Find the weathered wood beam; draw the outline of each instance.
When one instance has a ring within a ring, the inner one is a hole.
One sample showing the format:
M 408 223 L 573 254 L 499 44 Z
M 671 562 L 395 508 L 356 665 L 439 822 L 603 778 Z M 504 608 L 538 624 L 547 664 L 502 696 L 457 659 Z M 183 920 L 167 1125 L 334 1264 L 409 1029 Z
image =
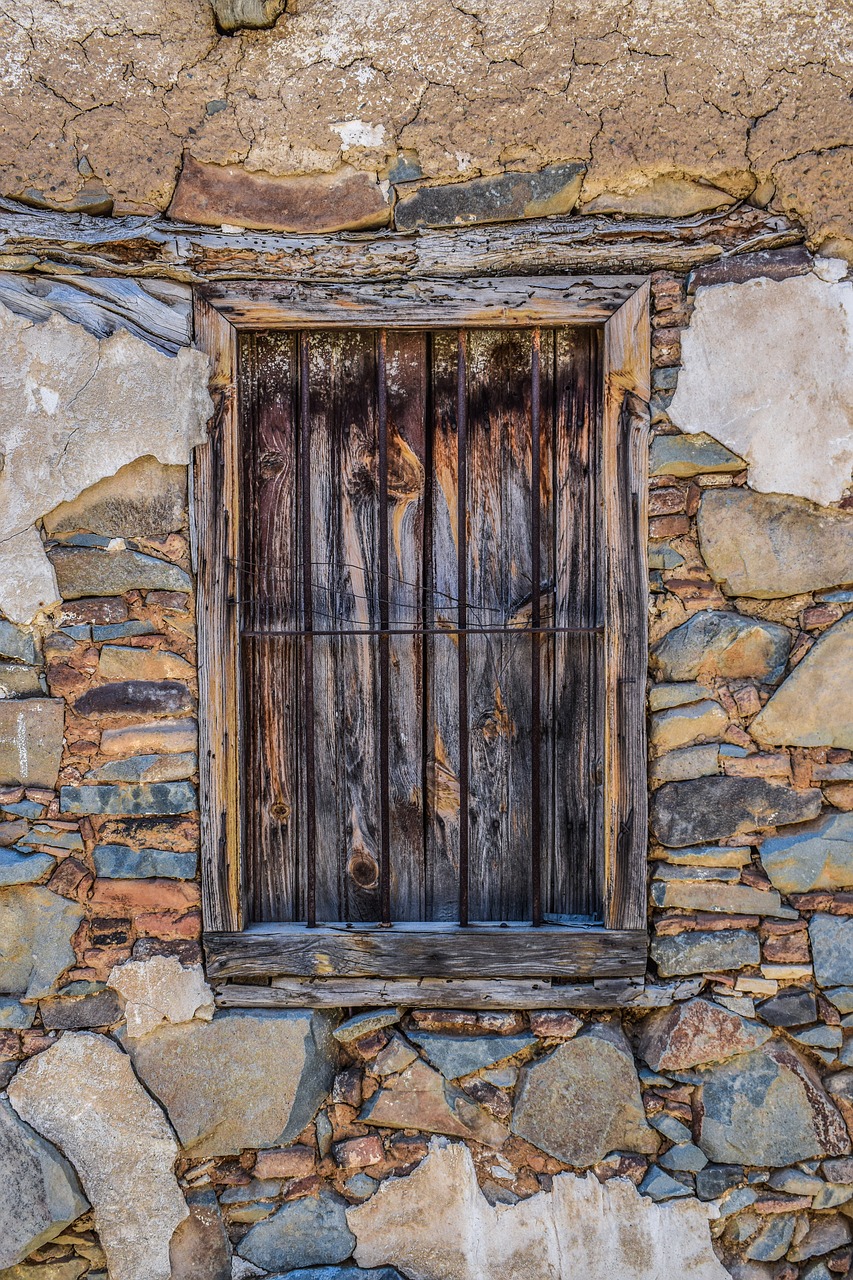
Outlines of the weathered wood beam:
M 802 244 L 804 231 L 780 216 L 747 205 L 681 219 L 606 216 L 557 218 L 512 224 L 403 233 L 391 231 L 321 235 L 294 235 L 199 228 L 159 218 L 100 218 L 77 214 L 37 212 L 9 200 L 0 200 L 0 270 L 162 277 L 190 283 L 251 278 L 344 281 L 419 278 L 462 279 L 487 275 L 544 275 L 565 272 L 647 272 L 658 269 L 687 270 L 730 254 Z

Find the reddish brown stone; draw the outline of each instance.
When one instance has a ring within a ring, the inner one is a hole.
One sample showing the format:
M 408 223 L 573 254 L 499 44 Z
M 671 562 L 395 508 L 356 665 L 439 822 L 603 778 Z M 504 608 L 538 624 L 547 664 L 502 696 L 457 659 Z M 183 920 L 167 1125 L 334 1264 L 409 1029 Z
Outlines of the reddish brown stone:
M 654 488 L 649 495 L 649 516 L 656 517 L 685 512 L 686 496 L 684 489 L 676 487 Z
M 531 1011 L 530 1018 L 530 1030 L 535 1036 L 559 1039 L 571 1039 L 583 1026 L 583 1022 L 568 1010 Z
M 362 1103 L 362 1071 L 356 1067 L 352 1067 L 338 1074 L 335 1078 L 332 1093 L 332 1101 L 336 1103 L 340 1102 L 357 1108 Z
M 853 811 L 853 782 L 839 782 L 823 786 L 823 793 L 826 798 L 835 808 L 846 812 Z
M 70 899 L 82 902 L 86 901 L 94 881 L 93 873 L 82 863 L 73 857 L 68 857 L 59 864 L 48 882 L 47 887 L 56 893 Z
M 109 625 L 124 622 L 128 615 L 127 605 L 122 597 L 93 597 L 91 598 L 64 602 L 62 608 L 62 622 L 66 625 L 90 624 L 101 625 Z
M 177 911 L 168 911 L 143 913 L 135 917 L 134 924 L 139 935 L 155 937 L 167 940 L 194 939 L 201 937 L 201 910 L 195 909 L 184 913 Z
M 798 911 L 811 912 L 816 911 L 839 915 L 853 915 L 853 892 L 842 892 L 816 891 L 808 893 L 790 896 L 789 901 Z
M 682 1071 L 707 1062 L 722 1061 L 738 1054 L 749 1052 L 765 1042 L 772 1035 L 769 1029 L 739 1016 L 708 1000 L 694 999 L 653 1013 L 640 1024 L 638 1039 L 638 1052 L 654 1071 Z
M 261 1179 L 286 1178 L 303 1178 L 313 1173 L 315 1168 L 315 1152 L 308 1146 L 293 1146 L 279 1149 L 264 1150 L 258 1151 L 254 1169 L 255 1177 Z
M 843 609 L 837 604 L 828 603 L 813 606 L 804 610 L 800 619 L 801 625 L 805 631 L 827 627 L 831 625 L 843 616 Z
M 388 1044 L 389 1036 L 380 1029 L 372 1033 L 348 1044 L 347 1047 L 350 1053 L 364 1061 L 370 1061 Z
M 364 1137 L 347 1140 L 338 1144 L 334 1148 L 335 1160 L 340 1167 L 346 1169 L 355 1169 L 367 1167 L 382 1163 L 385 1157 L 384 1147 L 381 1139 L 376 1135 L 369 1135 Z
M 11 1030 L 0 1030 L 0 1059 L 9 1060 L 18 1060 L 21 1056 L 21 1039 L 20 1032 Z
M 810 964 L 810 956 L 808 935 L 803 923 L 799 921 L 775 922 L 773 927 L 769 927 L 769 922 L 764 922 L 760 932 L 762 943 L 762 958 L 769 963 L 794 964 Z M 779 925 L 787 925 L 787 929 L 780 929 Z
M 222 166 L 201 163 L 186 154 L 168 216 L 173 219 L 210 226 L 230 224 L 248 228 L 310 233 L 386 226 L 390 219 L 391 206 L 377 180 L 368 174 L 345 167 L 333 174 L 277 176 L 232 165 Z
M 649 522 L 649 535 L 653 538 L 674 537 L 683 535 L 689 532 L 690 522 L 686 515 L 670 515 L 653 518 Z
M 484 1079 L 475 1079 L 464 1085 L 464 1092 L 501 1121 L 508 1122 L 512 1113 L 512 1104 L 509 1097 L 504 1091 Z
M 481 1011 L 476 1014 L 477 1028 L 478 1032 L 499 1035 L 505 1035 L 514 1034 L 524 1029 L 524 1017 L 520 1012 L 500 1011 Z
M 56 1032 L 47 1032 L 37 1029 L 21 1031 L 21 1057 L 30 1058 L 52 1047 L 56 1042 L 57 1036 Z
M 334 1141 L 342 1141 L 349 1138 L 364 1136 L 368 1131 L 367 1126 L 358 1122 L 358 1113 L 356 1109 L 345 1104 L 333 1104 L 327 1108 L 326 1113 L 332 1127 Z
M 117 914 L 116 908 L 131 917 L 146 911 L 178 911 L 182 913 L 188 909 L 199 905 L 200 899 L 199 887 L 196 883 L 163 879 L 133 880 L 100 880 L 95 881 L 89 902 L 93 912 Z
M 426 1157 L 429 1149 L 428 1144 L 423 1138 L 403 1135 L 392 1135 L 388 1141 L 387 1158 L 395 1163 L 405 1165 L 416 1164 Z
M 152 591 L 146 594 L 145 601 L 146 605 L 153 606 L 171 611 L 186 612 L 189 607 L 190 597 L 186 592 Z
M 411 1014 L 412 1020 L 421 1030 L 457 1034 L 475 1033 L 477 1029 L 477 1014 L 473 1012 L 436 1009 L 429 1010 L 413 1010 Z
M 653 331 L 651 354 L 654 367 L 670 367 L 680 364 L 681 360 L 680 328 L 661 328 Z

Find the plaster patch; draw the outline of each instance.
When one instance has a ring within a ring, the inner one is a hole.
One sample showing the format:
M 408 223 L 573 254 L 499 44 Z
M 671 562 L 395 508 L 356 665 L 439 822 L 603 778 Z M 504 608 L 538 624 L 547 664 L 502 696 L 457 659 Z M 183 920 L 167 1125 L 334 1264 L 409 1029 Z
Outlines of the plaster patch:
M 707 433 L 750 461 L 750 486 L 761 491 L 798 495 L 825 505 L 839 500 L 849 482 L 853 460 L 853 283 L 826 281 L 811 275 L 777 281 L 761 278 L 742 283 L 699 288 L 693 318 L 682 339 L 683 367 L 669 412 L 672 421 L 686 433 Z
M 53 314 L 45 323 L 35 323 L 0 304 L 0 451 L 6 458 L 0 477 L 0 609 L 14 621 L 29 622 L 38 609 L 54 603 L 58 596 L 55 578 L 33 523 L 60 503 L 75 499 L 82 491 L 141 456 L 152 455 L 164 464 L 187 465 L 192 447 L 202 442 L 212 407 L 207 388 L 207 356 L 184 347 L 172 358 L 121 329 L 101 341 L 80 325 Z
M 130 961 L 113 969 L 107 984 L 125 1000 L 125 1014 L 128 1035 L 132 1038 L 141 1037 L 163 1023 L 178 1024 L 196 1020 L 211 1021 L 214 1014 L 213 993 L 205 981 L 202 965 L 182 966 L 176 957 L 155 956 L 142 961 Z
M 602 1184 L 592 1175 L 581 1178 L 567 1172 L 554 1178 L 552 1192 L 540 1192 L 514 1205 L 490 1205 L 480 1191 L 469 1148 L 433 1140 L 428 1156 L 409 1177 L 385 1181 L 368 1202 L 347 1212 L 348 1225 L 358 1238 L 354 1258 L 363 1269 L 392 1264 L 413 1280 L 537 1280 L 541 1277 L 583 1277 L 587 1280 L 656 1280 L 663 1276 L 678 1276 L 686 1280 L 727 1280 L 728 1274 L 713 1253 L 708 1223 L 709 1209 L 692 1197 L 660 1204 L 641 1196 L 629 1180 L 617 1178 Z
M 330 128 L 340 136 L 343 149 L 357 147 L 378 147 L 382 145 L 385 139 L 385 129 L 382 124 L 372 125 L 358 119 L 331 124 Z

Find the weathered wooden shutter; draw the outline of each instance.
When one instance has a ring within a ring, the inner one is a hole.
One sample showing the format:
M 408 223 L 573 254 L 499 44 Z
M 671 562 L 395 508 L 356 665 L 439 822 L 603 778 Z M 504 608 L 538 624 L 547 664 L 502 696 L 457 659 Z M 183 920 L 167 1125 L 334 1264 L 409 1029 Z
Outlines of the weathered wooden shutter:
M 247 922 L 556 922 L 601 919 L 603 898 L 604 572 L 601 530 L 601 329 L 541 328 L 453 330 L 328 329 L 241 334 L 239 341 L 240 446 L 243 502 L 238 605 L 242 656 L 244 840 Z

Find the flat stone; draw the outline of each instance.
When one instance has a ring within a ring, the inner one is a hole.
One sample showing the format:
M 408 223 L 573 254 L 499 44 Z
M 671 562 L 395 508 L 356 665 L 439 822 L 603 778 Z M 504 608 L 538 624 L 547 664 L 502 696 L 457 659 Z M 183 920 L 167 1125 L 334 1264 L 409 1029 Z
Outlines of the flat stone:
M 170 1243 L 171 1280 L 231 1280 L 231 1248 L 215 1193 L 211 1190 L 188 1190 L 185 1195 L 190 1216 L 178 1225 Z
M 698 1100 L 701 1119 L 698 1143 L 711 1161 L 759 1166 L 784 1166 L 817 1157 L 847 1155 L 850 1150 L 850 1139 L 841 1116 L 823 1089 L 813 1067 L 790 1045 L 775 1039 L 755 1050 L 693 1074 L 700 1087 Z
M 11 662 L 0 662 L 0 698 L 16 698 L 37 696 L 45 691 L 40 671 L 38 667 L 21 665 Z
M 583 203 L 584 213 L 614 213 L 637 216 L 682 217 L 732 204 L 734 200 L 731 194 L 711 184 L 684 177 L 662 175 L 654 178 L 631 181 L 627 190 L 604 191 Z
M 831 889 L 853 887 L 853 813 L 827 813 L 812 822 L 789 828 L 781 835 L 764 841 L 760 850 L 761 863 L 773 885 L 784 894 L 807 892 L 814 889 Z
M 658 1166 L 654 1164 L 640 1183 L 639 1192 L 656 1202 L 665 1201 L 691 1195 L 690 1188 L 680 1181 L 673 1178 Z
M 699 998 L 680 1003 L 654 1012 L 640 1023 L 637 1038 L 637 1048 L 640 1055 L 655 1072 L 681 1070 L 712 1061 L 721 1061 L 756 1048 L 771 1037 L 769 1029 L 756 1022 L 726 1011 L 711 1001 Z
M 84 851 L 84 843 L 79 831 L 56 829 L 45 823 L 37 823 L 30 828 L 26 835 L 16 842 L 17 848 L 29 851 L 45 846 L 69 852 L 80 853 Z
M 822 807 L 822 794 L 816 789 L 799 791 L 758 778 L 738 778 L 725 776 L 666 783 L 654 793 L 651 809 L 652 832 L 662 844 L 672 847 L 682 847 L 725 838 L 762 828 L 806 821 L 817 817 Z
M 41 886 L 20 886 L 0 890 L 0 992 L 34 999 L 52 994 L 59 976 L 76 961 L 71 940 L 85 914 L 81 907 Z
M 404 1276 L 392 1266 L 376 1268 L 364 1269 L 354 1265 L 344 1264 L 340 1266 L 301 1268 L 287 1273 L 287 1280 L 407 1280 Z
M 654 1154 L 659 1147 L 658 1137 L 646 1122 L 634 1060 L 621 1028 L 613 1022 L 591 1026 L 522 1071 L 511 1131 L 556 1158 L 577 1167 L 589 1167 L 615 1149 Z
M 426 1032 L 409 1031 L 408 1038 L 417 1044 L 429 1062 L 438 1069 L 446 1079 L 456 1079 L 486 1068 L 524 1051 L 538 1043 L 535 1036 L 526 1034 L 503 1036 L 455 1036 Z
M 142 961 L 129 961 L 112 969 L 108 985 L 123 998 L 128 1037 L 135 1038 L 142 1037 L 163 1023 L 177 1025 L 196 1019 L 210 1022 L 214 1014 L 213 994 L 205 979 L 202 965 L 183 966 L 176 957 L 154 956 Z
M 139 1078 L 163 1104 L 185 1150 L 195 1157 L 236 1154 L 245 1149 L 286 1145 L 311 1121 L 332 1084 L 336 1059 L 331 1016 L 321 1012 L 272 1011 L 268 1012 L 226 1011 L 210 1021 L 158 1026 L 139 1039 L 128 1038 L 127 1045 Z
M 537 172 L 507 172 L 493 176 L 444 185 L 420 187 L 411 194 L 403 194 L 397 201 L 394 216 L 396 229 L 406 231 L 421 227 L 440 227 L 514 221 L 522 219 L 570 213 L 578 201 L 586 166 L 577 162 L 550 166 Z
M 682 781 L 701 777 L 712 776 L 719 773 L 718 743 L 711 743 L 702 745 L 684 747 L 669 751 L 650 762 L 648 773 L 650 784 L 654 786 L 673 781 Z
M 750 931 L 733 929 L 717 931 L 694 931 L 677 935 L 652 938 L 650 953 L 661 977 L 670 977 L 678 975 L 732 970 L 760 964 L 760 950 L 758 936 Z
M 136 551 L 56 546 L 49 553 L 62 598 L 70 600 L 93 596 L 120 595 L 133 590 L 192 591 L 192 583 L 187 573 L 174 564 Z
M 841 1014 L 846 1015 L 853 1013 L 853 987 L 848 987 L 828 988 L 824 993 L 835 1007 Z
M 661 1156 L 657 1157 L 658 1163 L 662 1168 L 676 1172 L 685 1172 L 694 1173 L 703 1169 L 708 1163 L 707 1157 L 695 1144 L 688 1142 L 671 1148 Z
M 120 468 L 114 475 L 103 478 L 70 501 L 62 503 L 42 519 L 48 536 L 79 530 L 89 531 L 110 538 L 161 537 L 170 532 L 180 530 L 187 522 L 187 474 L 185 466 L 165 466 L 151 456 L 139 458 Z
M 0 997 L 0 1029 L 4 1030 L 11 1029 L 27 1029 L 32 1026 L 37 1010 L 35 1005 L 25 1005 L 15 999 Z
M 213 8 L 219 30 L 228 33 L 243 29 L 260 29 L 272 27 L 286 8 L 286 0 L 214 0 Z
M 123 844 L 96 845 L 92 854 L 97 876 L 114 879 L 159 877 L 182 879 L 194 879 L 197 868 L 197 852 L 180 852 L 147 848 L 137 850 Z
M 668 475 L 687 478 L 700 474 L 723 474 L 740 472 L 748 467 L 745 461 L 709 435 L 700 433 L 693 435 L 658 435 L 653 438 L 650 451 L 650 476 Z
M 76 700 L 75 709 L 81 716 L 96 715 L 167 715 L 194 710 L 195 702 L 187 686 L 177 681 L 152 682 L 146 681 L 130 681 L 105 684 L 91 689 Z
M 809 921 L 809 934 L 816 982 L 822 987 L 853 985 L 853 919 L 829 914 L 814 914 Z
M 747 488 L 731 488 L 704 491 L 697 516 L 697 528 L 703 558 L 712 576 L 727 595 L 765 599 L 793 596 L 853 581 L 853 513 L 818 506 L 803 499 L 779 494 L 757 493 Z
M 231 225 L 249 228 L 297 232 L 322 232 L 375 228 L 387 225 L 391 216 L 389 197 L 374 176 L 344 165 L 334 173 L 302 175 L 277 176 L 232 165 L 204 164 L 186 154 L 168 216 L 183 221 L 210 226 Z
M 810 1174 L 801 1169 L 795 1168 L 773 1170 L 768 1180 L 770 1187 L 775 1190 L 794 1196 L 813 1196 L 819 1193 L 826 1185 L 823 1179 L 814 1174 Z
M 708 686 L 693 681 L 688 682 L 660 683 L 652 686 L 649 691 L 648 698 L 649 709 L 653 712 L 703 701 L 709 697 L 709 690 Z
M 684 1280 L 728 1280 L 728 1275 L 712 1251 L 707 1210 L 692 1196 L 657 1205 L 624 1178 L 613 1178 L 602 1184 L 592 1175 L 559 1174 L 553 1179 L 551 1192 L 542 1191 L 513 1204 L 491 1205 L 479 1189 L 472 1155 L 464 1144 L 440 1146 L 434 1141 L 425 1160 L 407 1177 L 386 1180 L 366 1203 L 347 1210 L 347 1220 L 357 1239 L 355 1259 L 362 1268 L 396 1265 L 404 1275 L 430 1280 L 535 1280 L 545 1277 L 581 1277 L 585 1280 L 654 1280 L 676 1276 Z
M 381 1076 L 398 1073 L 416 1061 L 418 1056 L 414 1049 L 400 1036 L 394 1035 L 389 1042 L 374 1058 L 371 1065 L 371 1069 L 374 1074 Z
M 652 748 L 661 753 L 702 741 L 720 739 L 728 725 L 728 716 L 719 703 L 709 698 L 697 703 L 665 709 L 653 714 L 650 722 L 649 741 Z
M 708 432 L 749 461 L 751 487 L 766 493 L 798 495 L 826 505 L 841 498 L 853 463 L 853 440 L 848 413 L 853 391 L 850 284 L 829 283 L 812 274 L 777 281 L 764 278 L 698 290 L 690 326 L 682 332 L 682 369 L 669 412 L 671 420 L 685 432 Z M 814 353 L 805 370 L 802 351 Z
M 88 1266 L 83 1258 L 73 1258 L 65 1261 L 40 1264 L 24 1264 L 15 1266 L 3 1271 L 0 1280 L 79 1280 Z M 88 1270 L 86 1280 L 97 1280 L 99 1274 Z M 101 1273 L 103 1280 L 109 1280 L 105 1273 Z
M 341 1023 L 333 1029 L 332 1034 L 339 1043 L 349 1044 L 375 1032 L 396 1024 L 402 1016 L 402 1009 L 385 1009 L 370 1011 L 355 1015 Z
M 198 733 L 196 720 L 190 719 L 174 720 L 161 720 L 157 722 L 113 729 L 109 728 L 102 730 L 100 741 L 100 751 L 102 755 L 124 758 L 141 754 L 180 754 L 196 753 Z
M 756 1011 L 762 1020 L 770 1026 L 794 1027 L 808 1024 L 817 1020 L 817 1007 L 815 993 L 807 988 L 791 987 L 782 988 L 778 994 L 762 1002 L 757 1006 Z
M 355 1237 L 347 1226 L 346 1203 L 342 1198 L 324 1189 L 318 1196 L 309 1196 L 287 1203 L 271 1217 L 253 1227 L 240 1243 L 240 1254 L 256 1265 L 271 1271 L 339 1262 L 348 1258 L 353 1252 Z
M 52 1240 L 89 1207 L 73 1169 L 59 1151 L 23 1122 L 5 1099 L 0 1098 L 0 1166 L 5 1190 L 0 1206 L 0 1267 L 7 1267 L 22 1261 L 38 1248 Z
M 853 1158 L 848 1157 L 823 1161 L 822 1170 L 825 1178 L 831 1183 L 853 1185 Z
M 0 886 L 7 886 L 36 883 L 56 865 L 56 859 L 46 853 L 24 854 L 13 848 L 0 848 Z
M 853 660 L 853 615 L 848 615 L 837 622 L 821 636 L 751 723 L 749 731 L 762 744 L 853 748 L 853 690 L 849 676 Z
M 792 909 L 782 906 L 780 896 L 777 891 L 756 889 L 750 886 L 738 884 L 724 884 L 711 880 L 669 880 L 665 881 L 654 881 L 652 885 L 652 902 L 659 907 L 669 909 L 696 910 L 729 914 L 760 915 L 774 917 L 791 918 Z
M 106 645 L 101 649 L 97 675 L 104 680 L 146 680 L 157 681 L 175 679 L 185 681 L 192 679 L 195 672 L 193 665 L 179 655 L 163 650 L 155 650 L 117 645 Z
M 193 786 L 187 782 L 115 785 L 69 786 L 60 788 L 60 809 L 62 813 L 83 814 L 144 815 L 172 814 L 176 815 L 195 811 L 198 807 L 196 792 Z
M 465 1138 L 494 1147 L 500 1147 L 509 1135 L 507 1129 L 463 1092 L 447 1082 L 440 1073 L 418 1059 L 376 1093 L 362 1110 L 360 1120 L 373 1126 L 401 1129 L 411 1129 Z
M 65 703 L 62 699 L 29 698 L 19 701 L 0 699 L 0 785 L 21 785 L 53 789 L 56 784 L 62 752 Z
M 121 1010 L 116 996 L 111 991 L 104 991 L 91 995 L 73 998 L 59 996 L 38 1002 L 44 1028 L 51 1030 L 84 1030 L 95 1028 L 112 1026 L 119 1022 L 121 1017 Z
M 694 291 L 702 287 L 727 283 L 740 283 L 754 278 L 785 279 L 793 276 L 807 274 L 812 268 L 812 256 L 803 245 L 789 248 L 765 250 L 722 256 L 693 269 L 690 274 L 688 289 Z
M 15 661 L 32 665 L 37 663 L 38 657 L 34 635 L 26 629 L 0 617 L 0 657 L 16 660 Z
M 744 1171 L 741 1166 L 712 1164 L 707 1166 L 702 1170 L 698 1172 L 696 1178 L 696 1190 L 699 1198 L 706 1201 L 719 1199 L 724 1193 L 732 1188 L 737 1187 L 744 1181 Z M 755 1193 L 751 1192 L 752 1200 L 756 1198 Z
M 758 1261 L 770 1262 L 779 1260 L 784 1257 L 792 1240 L 797 1219 L 795 1214 L 780 1214 L 774 1216 L 753 1239 L 746 1251 L 746 1257 Z
M 92 627 L 92 640 L 96 643 L 100 643 L 137 636 L 157 634 L 157 628 L 150 622 L 139 620 L 131 620 L 113 625 L 96 625 Z
M 782 678 L 791 644 L 791 635 L 785 627 L 729 612 L 709 610 L 699 612 L 665 635 L 653 648 L 650 660 L 651 668 L 661 679 L 669 681 L 690 681 L 715 678 L 754 678 L 772 683 Z
M 87 772 L 85 778 L 87 782 L 105 781 L 156 782 L 180 780 L 189 778 L 197 772 L 198 762 L 195 752 L 169 754 L 152 754 L 130 757 L 126 759 L 113 761 Z
M 839 1214 L 822 1216 L 812 1220 L 807 1233 L 800 1241 L 789 1250 L 788 1257 L 792 1262 L 800 1262 L 829 1252 L 849 1244 L 853 1236 L 853 1226 L 848 1218 Z
M 175 1229 L 187 1216 L 187 1208 L 173 1172 L 179 1150 L 162 1111 L 135 1078 L 128 1056 L 107 1038 L 96 1034 L 68 1032 L 51 1047 L 22 1066 L 9 1086 L 9 1098 L 16 1112 L 48 1140 L 57 1144 L 76 1168 L 94 1210 L 96 1230 L 107 1259 L 109 1273 L 120 1280 L 170 1280 L 169 1242 Z
M 664 859 L 666 863 L 687 868 L 738 868 L 748 865 L 751 860 L 750 848 L 743 847 L 708 845 L 686 846 L 679 849 L 668 849 L 662 848 L 655 850 L 655 856 Z

